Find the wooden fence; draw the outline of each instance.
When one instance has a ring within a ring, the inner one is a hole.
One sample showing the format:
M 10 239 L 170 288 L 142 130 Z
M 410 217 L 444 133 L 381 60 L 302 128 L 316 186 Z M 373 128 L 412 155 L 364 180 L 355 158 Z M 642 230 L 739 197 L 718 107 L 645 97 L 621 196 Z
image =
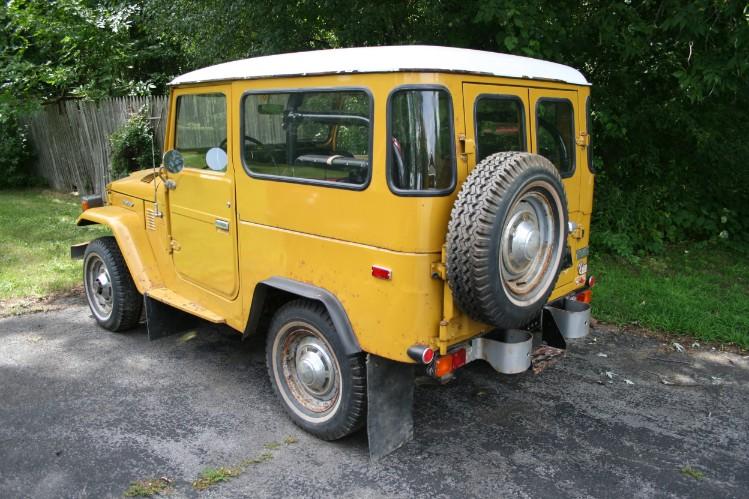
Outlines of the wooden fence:
M 109 136 L 126 122 L 130 115 L 147 105 L 156 134 L 156 163 L 160 163 L 167 112 L 167 97 L 123 97 L 106 99 L 96 102 L 70 100 L 48 105 L 29 120 L 30 137 L 36 154 L 34 169 L 35 173 L 45 179 L 53 189 L 64 191 L 78 191 L 82 194 L 101 192 L 109 179 L 110 148 Z

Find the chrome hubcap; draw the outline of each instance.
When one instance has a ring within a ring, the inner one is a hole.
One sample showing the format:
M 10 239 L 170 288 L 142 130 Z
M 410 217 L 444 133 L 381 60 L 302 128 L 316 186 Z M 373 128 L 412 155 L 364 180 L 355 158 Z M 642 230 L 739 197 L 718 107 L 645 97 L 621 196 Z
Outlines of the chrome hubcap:
M 333 416 L 340 403 L 342 384 L 339 365 L 328 343 L 319 331 L 310 324 L 302 321 L 295 321 L 286 324 L 277 336 L 273 347 L 274 367 L 282 396 L 288 402 L 290 407 L 302 417 L 311 421 L 321 422 Z
M 317 339 L 311 337 L 307 337 L 299 343 L 297 348 L 296 359 L 297 374 L 300 382 L 305 389 L 311 393 L 318 396 L 326 394 L 332 386 L 333 382 L 333 369 L 332 364 L 328 355 L 324 348 L 319 344 Z
M 522 306 L 536 301 L 540 295 L 546 290 L 555 258 L 560 258 L 558 239 L 561 223 L 557 220 L 561 202 L 557 205 L 556 213 L 551 203 L 558 200 L 549 198 L 552 189 L 538 189 L 544 185 L 529 184 L 512 206 L 503 228 L 499 254 L 499 271 L 501 282 L 515 303 Z
M 101 258 L 94 254 L 90 254 L 86 260 L 85 271 L 86 294 L 93 313 L 101 320 L 107 320 L 112 313 L 113 295 L 113 290 L 109 272 Z

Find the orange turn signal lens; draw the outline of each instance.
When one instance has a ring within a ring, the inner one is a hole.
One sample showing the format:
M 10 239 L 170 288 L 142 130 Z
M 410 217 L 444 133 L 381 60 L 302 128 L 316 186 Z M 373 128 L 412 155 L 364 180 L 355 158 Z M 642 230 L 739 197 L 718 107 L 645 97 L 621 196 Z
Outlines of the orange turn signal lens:
M 452 355 L 447 355 L 442 357 L 437 358 L 434 367 L 434 373 L 436 377 L 442 377 L 448 374 L 453 371 L 452 360 Z
M 581 292 L 576 295 L 575 296 L 576 301 L 588 304 L 590 304 L 592 300 L 592 289 L 588 289 Z
M 89 209 L 90 208 L 88 199 L 82 199 L 81 202 L 81 207 L 82 211 L 85 211 Z

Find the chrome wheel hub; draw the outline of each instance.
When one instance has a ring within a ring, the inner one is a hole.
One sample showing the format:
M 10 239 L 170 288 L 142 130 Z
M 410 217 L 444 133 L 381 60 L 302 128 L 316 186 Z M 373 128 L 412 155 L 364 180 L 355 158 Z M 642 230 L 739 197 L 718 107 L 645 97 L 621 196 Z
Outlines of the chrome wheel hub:
M 520 306 L 534 302 L 547 288 L 550 273 L 554 270 L 553 261 L 559 254 L 557 242 L 560 228 L 558 217 L 551 205 L 554 200 L 549 197 L 550 189 L 541 189 L 542 185 L 530 185 L 518 197 L 511 209 L 502 230 L 499 255 L 499 272 L 501 281 L 513 301 Z
M 296 362 L 297 374 L 300 382 L 306 390 L 315 395 L 324 395 L 332 386 L 333 381 L 332 372 L 332 363 L 326 351 L 321 346 L 315 338 L 307 337 L 298 344 L 296 355 Z
M 110 276 L 106 266 L 99 256 L 95 254 L 90 254 L 85 263 L 85 289 L 88 300 L 93 313 L 101 320 L 107 320 L 112 313 L 113 297 L 113 289 Z
M 339 364 L 332 352 L 331 347 L 320 332 L 310 324 L 302 321 L 294 321 L 286 324 L 275 340 L 272 353 L 274 366 L 282 396 L 299 416 L 305 419 L 318 422 L 326 420 L 333 416 L 340 403 L 342 384 Z

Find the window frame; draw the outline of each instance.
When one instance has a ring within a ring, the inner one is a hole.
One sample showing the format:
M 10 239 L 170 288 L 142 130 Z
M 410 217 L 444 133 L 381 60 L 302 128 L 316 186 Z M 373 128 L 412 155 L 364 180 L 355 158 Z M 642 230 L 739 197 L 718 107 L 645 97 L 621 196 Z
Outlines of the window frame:
M 358 92 L 364 92 L 369 100 L 369 117 L 370 123 L 368 147 L 369 153 L 369 166 L 365 182 L 361 184 L 349 184 L 325 180 L 319 180 L 251 172 L 250 166 L 246 161 L 244 147 L 240 147 L 240 160 L 245 173 L 250 177 L 255 179 L 325 187 L 357 191 L 362 191 L 368 188 L 372 181 L 374 156 L 373 145 L 375 121 L 374 111 L 375 107 L 373 92 L 367 87 L 360 87 L 343 86 L 339 87 L 300 87 L 288 89 L 247 90 L 241 94 L 239 103 L 240 111 L 239 116 L 240 120 L 239 137 L 242 142 L 245 135 L 245 99 L 252 95 L 311 93 Z
M 522 133 L 522 150 L 519 152 L 528 152 L 527 127 L 525 111 L 525 107 L 522 99 L 518 95 L 504 94 L 483 93 L 476 96 L 474 101 L 473 112 L 474 142 L 476 151 L 475 152 L 476 161 L 478 164 L 480 155 L 478 119 L 477 118 L 478 114 L 477 110 L 479 102 L 483 99 L 494 100 L 498 100 L 515 101 L 520 104 Z
M 227 164 L 224 170 L 218 171 L 207 168 L 198 168 L 185 165 L 184 169 L 203 173 L 207 173 L 215 175 L 226 175 L 229 169 L 231 162 L 230 155 L 228 154 L 230 141 L 229 137 L 230 133 L 230 123 L 229 108 L 230 100 L 227 91 L 214 91 L 196 92 L 190 91 L 176 94 L 174 102 L 175 109 L 174 118 L 174 129 L 173 148 L 179 151 L 178 144 L 178 134 L 179 112 L 180 111 L 179 100 L 184 97 L 207 96 L 224 96 L 225 108 L 227 152 Z
M 588 138 L 588 142 L 586 148 L 588 168 L 591 173 L 596 174 L 597 172 L 593 164 L 592 145 L 592 118 L 591 97 L 589 94 L 586 98 L 586 131 Z
M 437 84 L 408 84 L 394 87 L 388 95 L 386 107 L 386 177 L 388 186 L 391 192 L 401 197 L 438 197 L 450 195 L 455 189 L 457 185 L 457 172 L 456 139 L 454 117 L 454 104 L 452 94 L 446 86 Z M 437 190 L 416 190 L 402 189 L 395 186 L 393 181 L 392 136 L 392 98 L 399 92 L 412 90 L 436 90 L 443 91 L 447 94 L 449 106 L 449 119 L 451 143 L 451 174 L 452 172 L 450 187 Z
M 545 102 L 564 102 L 569 104 L 572 114 L 571 124 L 572 128 L 571 132 L 572 142 L 572 153 L 571 157 L 572 161 L 572 168 L 567 172 L 562 172 L 559 168 L 558 171 L 562 179 L 574 177 L 577 166 L 577 152 L 575 110 L 574 104 L 571 99 L 560 97 L 540 97 L 536 100 L 534 117 L 535 131 L 536 154 L 541 154 L 538 150 L 539 143 L 538 136 L 539 125 L 538 114 L 539 106 Z

